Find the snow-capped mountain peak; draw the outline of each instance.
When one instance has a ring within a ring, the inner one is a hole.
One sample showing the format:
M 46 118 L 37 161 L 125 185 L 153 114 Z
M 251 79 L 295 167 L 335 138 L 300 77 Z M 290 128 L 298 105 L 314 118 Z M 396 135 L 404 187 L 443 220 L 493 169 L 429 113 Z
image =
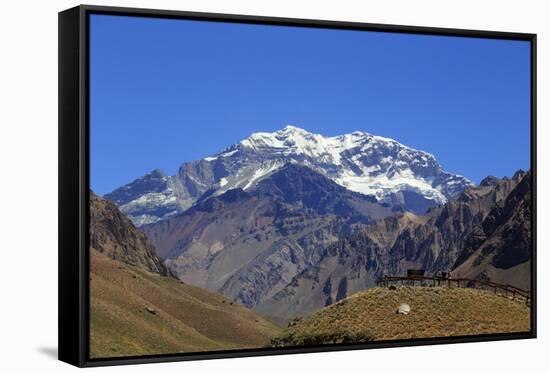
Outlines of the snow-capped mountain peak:
M 380 202 L 402 207 L 421 214 L 428 208 L 445 202 L 452 196 L 473 184 L 464 177 L 445 172 L 432 154 L 411 148 L 391 139 L 360 131 L 334 136 L 323 136 L 292 125 L 288 125 L 276 132 L 257 132 L 217 154 L 197 161 L 182 164 L 177 175 L 170 177 L 166 184 L 177 200 L 177 211 L 183 211 L 192 205 L 196 200 L 223 193 L 228 190 L 236 188 L 248 189 L 289 162 L 300 163 L 318 172 L 350 190 L 364 194 L 375 196 Z M 133 201 L 132 211 L 136 211 L 135 200 L 143 195 L 143 190 L 131 201 L 115 201 L 122 206 Z M 162 219 L 167 212 L 163 209 L 164 215 L 157 218 Z M 147 221 L 141 214 L 140 221 Z
M 262 151 L 270 153 L 282 153 L 286 155 L 293 154 L 301 154 L 312 157 L 331 157 L 334 162 L 338 163 L 342 160 L 341 153 L 361 147 L 361 151 L 377 150 L 377 148 L 398 149 L 404 153 L 411 152 L 421 155 L 423 159 L 430 160 L 435 162 L 435 158 L 432 154 L 422 151 L 413 149 L 389 138 L 373 135 L 367 132 L 359 131 L 355 131 L 349 134 L 339 135 L 331 137 L 326 137 L 320 134 L 312 133 L 298 127 L 292 125 L 288 125 L 282 129 L 272 133 L 266 132 L 262 132 L 254 133 L 239 143 L 240 146 L 257 151 Z M 227 152 L 223 152 L 219 155 L 227 156 Z M 209 160 L 216 159 L 210 156 Z

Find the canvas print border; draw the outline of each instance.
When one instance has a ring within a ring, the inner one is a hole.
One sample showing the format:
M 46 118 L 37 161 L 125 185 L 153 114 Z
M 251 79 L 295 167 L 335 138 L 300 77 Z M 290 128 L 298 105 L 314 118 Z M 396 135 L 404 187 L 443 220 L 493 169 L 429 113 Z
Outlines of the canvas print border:
M 95 366 L 253 356 L 393 347 L 532 338 L 536 337 L 536 161 L 536 35 L 532 34 L 373 24 L 362 23 L 218 14 L 93 6 L 80 6 L 60 13 L 59 18 L 59 272 L 59 359 L 77 366 Z M 531 332 L 475 336 L 431 338 L 313 347 L 271 348 L 231 351 L 208 352 L 115 358 L 89 359 L 89 233 L 89 101 L 89 18 L 90 14 L 102 14 L 259 24 L 402 33 L 456 36 L 529 41 L 531 45 L 531 135 L 532 227 L 531 294 Z

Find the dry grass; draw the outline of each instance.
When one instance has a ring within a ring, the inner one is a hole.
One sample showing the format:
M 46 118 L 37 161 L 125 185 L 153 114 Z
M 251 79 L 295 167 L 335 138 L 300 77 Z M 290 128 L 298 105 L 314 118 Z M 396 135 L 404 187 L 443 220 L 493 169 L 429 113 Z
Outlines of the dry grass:
M 530 309 L 525 304 L 481 290 L 459 288 L 433 287 L 408 287 L 404 286 L 392 291 L 386 288 L 375 288 L 360 292 L 304 318 L 288 328 L 280 335 L 272 341 L 272 345 L 281 345 L 281 340 L 290 342 L 303 339 L 307 336 L 319 334 L 329 334 L 335 331 L 345 331 L 351 335 L 369 335 L 374 340 L 388 340 L 489 334 L 500 333 L 525 332 L 530 330 Z M 402 302 L 411 305 L 411 312 L 407 315 L 397 314 L 396 310 Z
M 91 326 L 90 331 L 91 335 L 90 346 L 92 358 L 143 355 L 250 348 L 262 347 L 281 329 L 269 321 L 219 295 L 211 293 L 196 287 L 184 284 L 177 280 L 160 276 L 136 267 L 121 263 L 92 250 L 91 261 L 91 303 L 90 308 Z M 147 307 L 154 309 L 154 313 L 148 312 Z

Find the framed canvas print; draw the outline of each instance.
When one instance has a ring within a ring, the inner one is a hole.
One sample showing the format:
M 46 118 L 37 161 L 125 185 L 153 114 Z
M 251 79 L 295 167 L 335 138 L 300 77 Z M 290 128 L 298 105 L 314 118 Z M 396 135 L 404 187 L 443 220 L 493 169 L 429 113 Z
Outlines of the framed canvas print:
M 90 6 L 80 6 L 59 13 L 59 358 L 68 363 L 85 366 L 296 353 L 528 338 L 536 337 L 536 131 L 536 35 L 528 34 Z

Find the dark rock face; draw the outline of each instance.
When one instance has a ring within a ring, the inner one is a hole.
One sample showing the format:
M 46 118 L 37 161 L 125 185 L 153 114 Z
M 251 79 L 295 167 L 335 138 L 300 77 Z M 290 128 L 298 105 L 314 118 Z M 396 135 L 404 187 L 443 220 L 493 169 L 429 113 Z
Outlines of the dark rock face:
M 251 192 L 259 198 L 265 197 L 279 200 L 292 205 L 297 205 L 303 208 L 312 210 L 321 215 L 332 214 L 342 216 L 354 216 L 366 218 L 372 217 L 377 218 L 383 215 L 390 215 L 389 205 L 381 204 L 373 197 L 350 191 L 307 167 L 290 163 L 269 177 L 261 181 Z
M 173 276 L 171 272 L 166 268 L 162 261 L 155 253 L 155 249 L 149 241 L 145 234 L 136 229 L 129 219 L 120 212 L 115 204 L 90 192 L 90 244 L 91 248 L 100 252 L 115 260 L 143 268 L 151 272 L 154 272 L 164 276 Z
M 531 258 L 531 181 L 529 176 L 524 177 L 517 187 L 511 192 L 504 202 L 502 209 L 494 209 L 490 215 L 495 222 L 492 228 L 497 228 L 490 231 L 486 232 L 486 236 L 492 236 L 494 242 L 491 247 L 484 250 L 484 253 L 495 252 L 491 262 L 496 268 L 508 269 Z
M 457 260 L 454 271 L 466 277 L 482 278 L 500 282 L 506 282 L 526 289 L 530 289 L 530 265 L 532 244 L 531 217 L 532 196 L 531 187 L 531 172 L 515 174 L 512 180 L 519 180 L 517 186 L 502 200 L 495 204 L 478 230 L 475 236 L 476 244 Z M 513 277 L 507 274 L 513 272 Z

